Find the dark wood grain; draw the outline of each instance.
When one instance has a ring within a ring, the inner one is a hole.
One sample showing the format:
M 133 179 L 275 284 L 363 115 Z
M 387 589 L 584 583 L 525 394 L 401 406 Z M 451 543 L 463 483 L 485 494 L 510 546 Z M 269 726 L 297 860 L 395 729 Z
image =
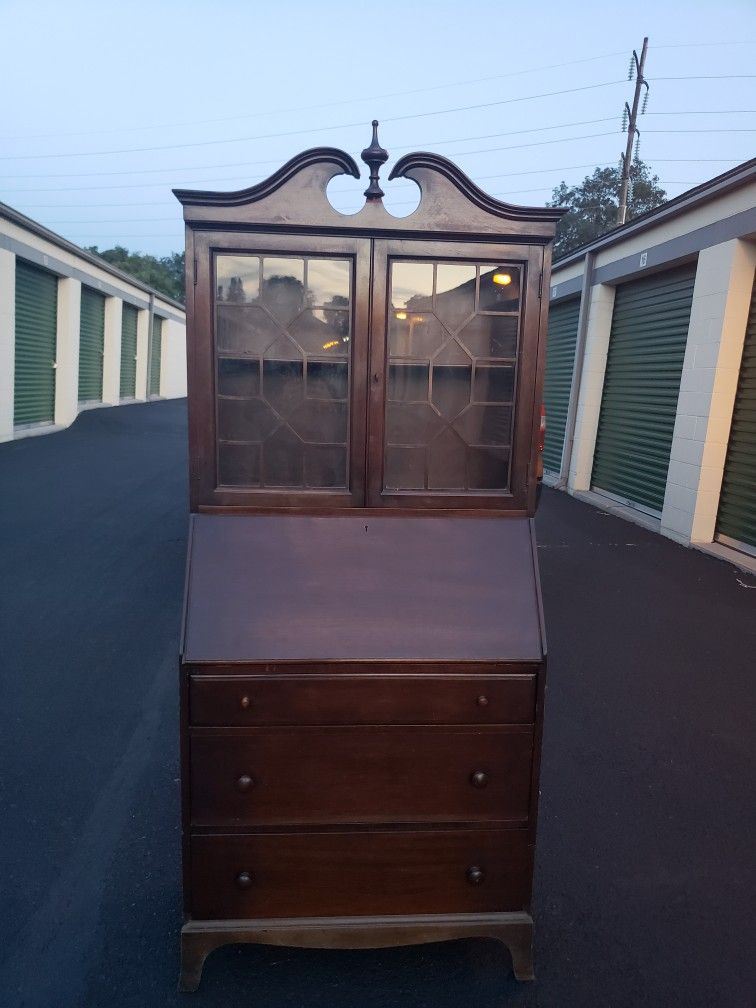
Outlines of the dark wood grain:
M 278 516 L 199 516 L 194 519 L 184 655 L 186 661 L 364 660 L 541 660 L 542 648 L 529 522 L 525 520 L 392 518 Z
M 345 727 L 229 729 L 195 729 L 190 740 L 192 824 L 238 826 L 335 823 L 478 822 L 525 824 L 528 815 L 532 754 L 532 728 L 525 726 L 463 728 L 414 726 L 410 731 L 402 727 Z M 254 784 L 241 787 L 239 781 L 250 776 Z M 474 776 L 484 774 L 483 784 Z
M 413 674 L 397 667 L 393 673 L 378 675 L 241 676 L 193 675 L 190 681 L 190 720 L 193 725 L 208 726 L 302 725 L 327 724 L 513 724 L 533 722 L 535 714 L 536 675 L 482 676 L 451 675 L 441 678 Z
M 209 919 L 220 918 L 404 914 L 465 913 L 524 910 L 529 902 L 532 852 L 526 833 L 516 830 L 460 830 L 441 833 L 407 832 L 266 834 L 239 836 L 194 836 L 191 843 L 192 917 Z M 472 886 L 466 877 L 469 867 L 478 866 L 486 874 L 482 884 Z M 236 880 L 242 871 L 251 874 L 252 886 L 243 889 Z

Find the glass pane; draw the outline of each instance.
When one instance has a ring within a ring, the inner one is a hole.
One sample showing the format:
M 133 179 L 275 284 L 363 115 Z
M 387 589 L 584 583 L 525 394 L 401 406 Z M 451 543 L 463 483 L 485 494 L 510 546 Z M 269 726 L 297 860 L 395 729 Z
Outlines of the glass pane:
M 450 329 L 455 330 L 468 318 L 473 315 L 475 308 L 475 292 L 476 270 L 475 265 L 461 264 L 437 264 L 435 309 L 437 315 Z
M 389 401 L 402 402 L 427 402 L 429 387 L 429 368 L 427 364 L 396 363 L 392 362 L 389 366 L 387 394 Z
M 346 362 L 331 362 L 309 361 L 307 367 L 307 389 L 306 393 L 308 398 L 336 400 L 346 400 L 348 393 L 348 366 Z
M 249 303 L 256 301 L 259 295 L 260 261 L 258 257 L 252 256 L 216 256 L 216 303 L 224 302 L 235 304 Z
M 242 445 L 230 444 L 222 444 L 219 450 L 219 483 L 223 485 L 238 486 L 258 486 L 260 482 L 260 445 L 246 444 Z
M 223 305 L 217 307 L 216 320 L 216 336 L 217 348 L 220 353 L 259 355 L 280 335 L 280 329 L 263 308 L 256 307 Z
M 348 310 L 317 309 L 303 312 L 294 322 L 289 325 L 288 330 L 301 348 L 308 353 L 333 357 L 346 357 L 349 352 L 350 330 L 350 314 Z
M 424 489 L 426 463 L 426 449 L 415 447 L 391 447 L 387 450 L 386 457 L 385 485 L 391 489 Z
M 283 417 L 288 417 L 291 413 L 304 399 L 304 377 L 303 362 L 299 360 L 264 360 L 263 365 L 263 394 L 267 402 Z
M 345 307 L 349 305 L 350 265 L 347 260 L 332 260 L 310 259 L 307 265 L 307 305 L 318 307 Z
M 216 302 L 218 476 L 222 485 L 346 490 L 348 483 L 348 449 L 351 328 L 351 261 L 260 256 L 218 256 Z
M 391 271 L 390 309 L 387 321 L 388 368 L 386 398 L 384 485 L 386 490 L 502 491 L 508 486 L 519 325 L 519 294 L 522 271 L 519 266 L 477 265 L 466 262 L 394 262 Z
M 514 359 L 517 353 L 518 319 L 512 316 L 478 315 L 463 327 L 458 336 L 459 339 L 471 355 L 478 357 Z
M 275 432 L 265 443 L 263 447 L 263 469 L 265 485 L 269 486 L 292 487 L 302 486 L 303 480 L 304 446 L 290 428 L 284 425 Z
M 218 394 L 222 396 L 250 397 L 259 395 L 260 381 L 259 361 L 254 359 L 221 358 L 218 362 Z
M 473 389 L 473 399 L 477 402 L 494 402 L 511 403 L 514 396 L 514 377 L 515 373 L 513 365 L 496 366 L 484 364 L 478 364 L 476 368 Z
M 321 488 L 344 487 L 346 479 L 347 453 L 346 446 L 306 445 L 305 450 L 305 481 L 308 486 L 315 488 Z
M 218 435 L 222 440 L 259 442 L 265 439 L 278 427 L 280 420 L 278 416 L 264 401 L 255 398 L 245 399 L 234 399 L 218 398 Z
M 263 303 L 273 316 L 284 325 L 288 324 L 302 309 L 304 302 L 304 261 L 300 259 L 287 259 L 267 256 L 263 261 L 263 274 L 261 296 Z
M 434 269 L 432 263 L 404 262 L 394 262 L 391 271 L 391 304 L 395 311 L 408 310 L 418 312 L 432 309 L 432 302 Z
M 420 314 L 404 311 L 392 311 L 389 320 L 389 352 L 391 356 L 416 358 L 431 356 L 450 335 L 433 314 Z
M 505 490 L 508 486 L 509 451 L 504 449 L 470 448 L 468 455 L 468 485 L 471 490 Z
M 480 266 L 480 281 L 479 310 L 484 311 L 518 312 L 520 305 L 521 270 L 517 267 L 504 265 L 505 266 Z

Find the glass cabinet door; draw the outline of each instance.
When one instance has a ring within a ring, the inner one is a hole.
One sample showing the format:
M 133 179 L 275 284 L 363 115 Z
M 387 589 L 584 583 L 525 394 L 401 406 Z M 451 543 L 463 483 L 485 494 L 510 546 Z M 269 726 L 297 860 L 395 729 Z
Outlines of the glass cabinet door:
M 405 506 L 500 507 L 503 500 L 522 496 L 528 474 L 516 467 L 515 420 L 519 394 L 530 394 L 525 410 L 532 409 L 532 389 L 519 389 L 526 301 L 530 267 L 529 249 L 509 248 L 495 258 L 486 254 L 452 260 L 442 256 L 401 255 L 401 249 L 418 250 L 419 243 L 398 243 L 396 256 L 385 250 L 385 306 L 381 317 L 374 315 L 374 371 L 379 374 L 376 330 L 382 330 L 385 362 L 382 396 L 373 388 L 371 420 L 373 433 L 370 461 L 371 503 L 401 504 Z
M 244 246 L 228 234 L 207 239 L 206 275 L 196 300 L 197 330 L 211 335 L 200 362 L 214 391 L 211 415 L 199 434 L 207 456 L 201 469 L 215 475 L 203 495 L 222 505 L 248 502 L 252 506 L 362 505 L 364 501 L 364 457 L 367 344 L 366 309 L 359 310 L 355 297 L 359 270 L 366 272 L 370 243 L 309 239 L 307 245 L 290 236 L 246 236 Z M 362 451 L 354 449 L 355 440 L 362 440 Z

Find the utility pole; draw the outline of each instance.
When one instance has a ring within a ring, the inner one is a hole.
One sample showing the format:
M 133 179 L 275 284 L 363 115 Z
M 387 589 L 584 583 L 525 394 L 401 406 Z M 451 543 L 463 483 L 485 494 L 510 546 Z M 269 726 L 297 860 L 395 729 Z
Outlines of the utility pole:
M 627 118 L 627 128 L 628 138 L 625 152 L 622 156 L 622 170 L 618 202 L 617 221 L 618 225 L 624 224 L 626 220 L 629 182 L 633 143 L 639 135 L 636 124 L 637 119 L 642 87 L 646 87 L 646 98 L 648 94 L 648 84 L 644 77 L 644 68 L 648 45 L 648 37 L 644 37 L 640 58 L 634 49 L 631 60 L 629 80 L 635 75 L 636 79 L 632 108 L 626 103 L 623 118 Z

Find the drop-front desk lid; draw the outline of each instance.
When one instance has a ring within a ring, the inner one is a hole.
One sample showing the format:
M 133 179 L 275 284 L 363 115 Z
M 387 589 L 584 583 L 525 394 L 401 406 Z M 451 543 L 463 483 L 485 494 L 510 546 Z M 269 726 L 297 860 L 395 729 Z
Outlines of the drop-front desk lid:
M 414 660 L 421 661 L 539 661 L 544 653 L 535 545 L 529 519 L 516 517 L 493 518 L 384 516 L 206 515 L 192 516 L 184 623 L 183 656 L 185 662 L 348 661 Z

